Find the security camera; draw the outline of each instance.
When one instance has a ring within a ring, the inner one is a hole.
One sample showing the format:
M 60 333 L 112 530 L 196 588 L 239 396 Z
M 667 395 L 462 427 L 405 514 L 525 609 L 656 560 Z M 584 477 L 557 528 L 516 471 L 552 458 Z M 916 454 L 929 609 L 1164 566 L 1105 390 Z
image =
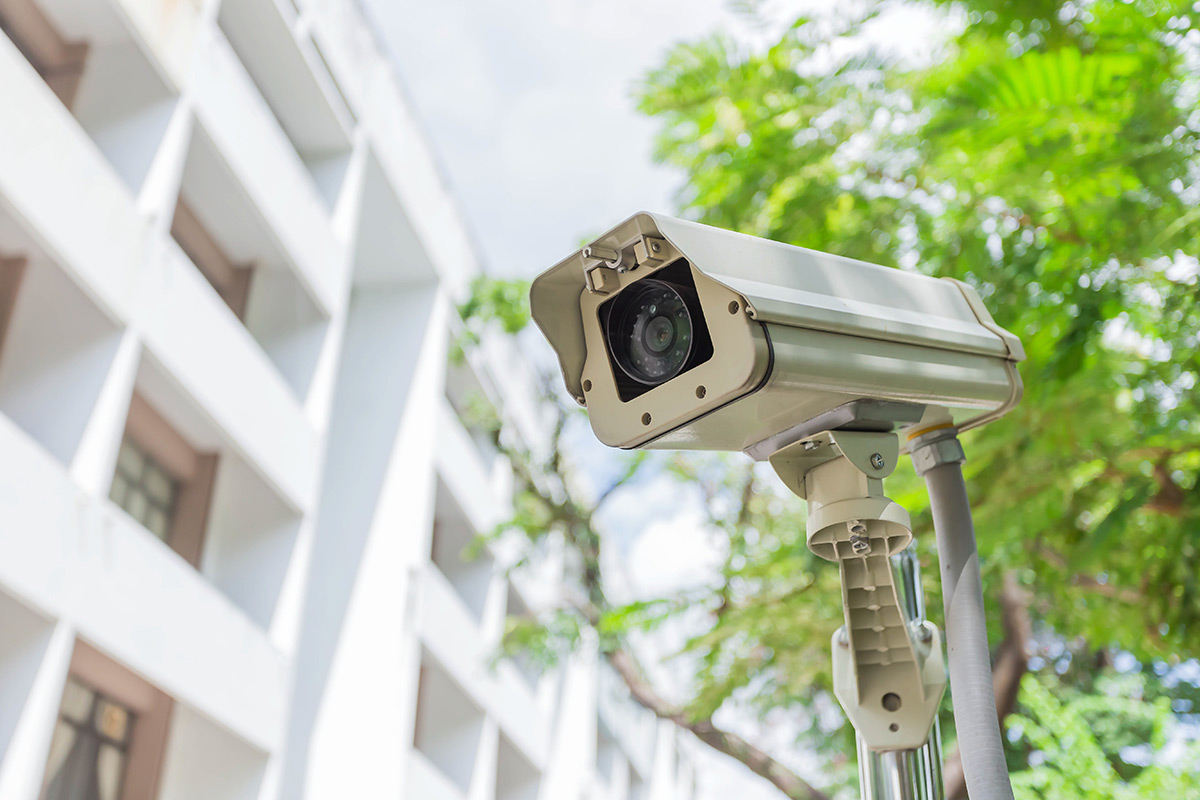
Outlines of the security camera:
M 652 213 L 637 213 L 537 277 L 531 289 L 532 316 L 557 352 L 567 389 L 586 409 L 599 440 L 614 447 L 744 451 L 761 459 L 815 431 L 838 429 L 883 430 L 918 422 L 932 410 L 948 410 L 960 431 L 997 417 L 1017 403 L 1023 387 L 1015 365 L 1025 357 L 1019 339 L 996 325 L 973 288 L 961 282 L 882 267 Z
M 531 289 L 532 316 L 557 352 L 568 391 L 587 408 L 594 432 L 603 443 L 624 448 L 739 450 L 771 463 L 785 484 L 808 502 L 807 539 L 811 552 L 840 565 L 844 624 L 832 639 L 834 692 L 858 734 L 862 785 L 905 786 L 907 796 L 938 797 L 940 754 L 935 720 L 946 681 L 940 637 L 914 603 L 904 609 L 890 558 L 900 558 L 913 537 L 908 513 L 884 495 L 882 485 L 899 461 L 899 426 L 905 430 L 914 467 L 926 479 L 941 563 L 951 683 L 967 688 L 955 704 L 965 780 L 972 798 L 1012 800 L 993 696 L 984 688 L 992 686 L 977 553 L 961 463 L 965 457 L 956 433 L 996 418 L 1015 406 L 1023 388 L 1015 365 L 1025 357 L 1019 339 L 996 325 L 976 292 L 965 283 L 886 268 L 650 213 L 638 213 L 539 276 Z M 902 569 L 906 596 L 920 597 L 920 582 Z

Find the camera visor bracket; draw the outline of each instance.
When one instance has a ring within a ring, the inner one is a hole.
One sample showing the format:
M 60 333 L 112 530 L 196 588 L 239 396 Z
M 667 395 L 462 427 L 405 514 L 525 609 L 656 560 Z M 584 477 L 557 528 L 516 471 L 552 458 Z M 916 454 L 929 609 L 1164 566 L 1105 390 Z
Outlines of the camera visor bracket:
M 932 623 L 911 619 L 904 610 L 890 560 L 913 541 L 908 513 L 883 494 L 883 479 L 892 474 L 899 456 L 899 441 L 893 432 L 824 431 L 785 447 L 769 459 L 788 487 L 808 501 L 807 542 L 814 555 L 839 564 L 845 625 L 832 637 L 834 692 L 866 747 L 873 751 L 916 750 L 928 740 L 947 681 L 939 631 Z
M 595 244 L 584 247 L 581 253 L 584 260 L 585 288 L 591 293 L 609 294 L 621 287 L 617 276 L 639 267 L 654 269 L 667 263 L 672 250 L 664 239 L 642 235 L 630 247 L 614 249 Z

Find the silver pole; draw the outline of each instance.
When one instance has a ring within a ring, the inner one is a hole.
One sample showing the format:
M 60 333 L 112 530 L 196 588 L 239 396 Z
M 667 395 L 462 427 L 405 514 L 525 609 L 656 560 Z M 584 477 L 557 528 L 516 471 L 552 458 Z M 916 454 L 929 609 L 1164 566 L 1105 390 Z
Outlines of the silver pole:
M 939 722 L 935 719 L 929 738 L 925 745 L 915 750 L 876 752 L 868 750 L 858 736 L 858 759 L 862 800 L 944 800 L 944 784 L 942 772 L 942 753 Z M 925 622 L 925 607 L 915 540 L 907 549 L 892 557 L 892 566 L 902 605 L 910 622 L 918 624 Z

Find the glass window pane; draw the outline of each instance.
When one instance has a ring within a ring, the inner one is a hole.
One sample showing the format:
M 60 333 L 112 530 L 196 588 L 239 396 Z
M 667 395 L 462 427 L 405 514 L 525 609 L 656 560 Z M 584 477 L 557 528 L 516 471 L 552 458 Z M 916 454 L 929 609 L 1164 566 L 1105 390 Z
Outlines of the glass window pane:
M 56 724 L 48 760 L 46 774 L 51 778 L 59 773 L 78 734 L 76 728 L 60 719 Z
M 99 747 L 99 739 L 93 732 L 77 731 L 69 750 L 56 772 L 48 777 L 43 800 L 95 800 L 99 794 L 96 785 L 96 764 Z
M 143 458 L 141 453 L 130 441 L 124 440 L 121 445 L 118 457 L 117 467 L 127 478 L 134 479 L 140 477 L 143 467 Z
M 147 504 L 145 495 L 136 487 L 131 486 L 128 491 L 123 506 L 126 511 L 135 519 L 140 522 L 144 521 L 147 510 Z
M 97 758 L 96 771 L 100 800 L 118 800 L 122 782 L 125 757 L 121 751 L 112 745 L 104 744 L 100 748 Z
M 158 538 L 166 542 L 169 535 L 169 520 L 166 514 L 161 510 L 157 508 L 150 508 L 147 512 L 145 520 L 145 527 Z
M 118 742 L 124 742 L 128 733 L 129 713 L 125 708 L 105 699 L 101 699 L 97 705 L 95 723 L 97 730 L 108 738 Z
M 128 485 L 126 481 L 120 473 L 115 473 L 113 479 L 112 486 L 110 492 L 110 498 L 118 505 L 123 507 L 125 500 Z
M 160 506 L 167 506 L 171 503 L 174 488 L 173 482 L 163 471 L 153 464 L 148 464 L 144 477 L 144 485 L 148 496 Z
M 62 716 L 80 723 L 87 724 L 92 709 L 94 694 L 91 690 L 73 680 L 68 680 L 64 693 L 61 710 Z

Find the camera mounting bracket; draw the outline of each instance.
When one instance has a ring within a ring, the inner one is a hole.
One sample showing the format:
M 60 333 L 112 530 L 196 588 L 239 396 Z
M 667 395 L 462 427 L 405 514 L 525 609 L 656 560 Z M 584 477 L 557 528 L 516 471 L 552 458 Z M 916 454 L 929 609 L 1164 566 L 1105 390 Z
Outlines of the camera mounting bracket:
M 874 751 L 914 750 L 928 740 L 947 681 L 939 630 L 932 623 L 911 621 L 903 611 L 891 560 L 913 540 L 908 512 L 883 495 L 882 480 L 893 472 L 899 453 L 898 437 L 892 432 L 824 431 L 788 445 L 771 456 L 770 461 L 787 486 L 808 502 L 807 543 L 814 554 L 839 564 L 845 625 L 835 633 L 832 644 L 834 692 L 867 748 Z

